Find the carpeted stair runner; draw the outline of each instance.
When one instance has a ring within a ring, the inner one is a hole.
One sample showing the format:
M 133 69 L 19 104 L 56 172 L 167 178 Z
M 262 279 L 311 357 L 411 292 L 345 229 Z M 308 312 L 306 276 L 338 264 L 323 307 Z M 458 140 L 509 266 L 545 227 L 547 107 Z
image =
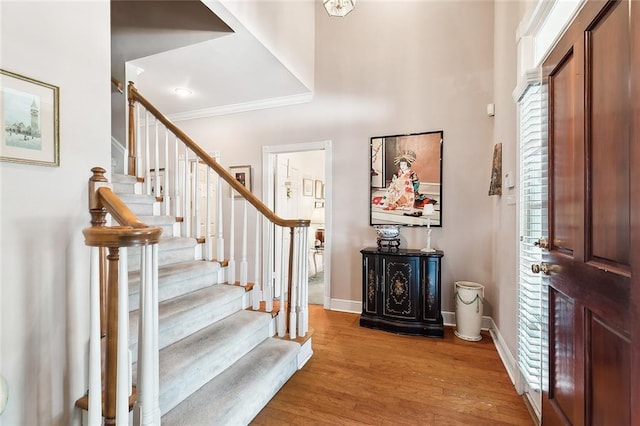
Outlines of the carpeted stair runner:
M 158 274 L 160 370 L 160 407 L 163 425 L 247 425 L 298 368 L 299 343 L 273 338 L 275 321 L 270 314 L 244 309 L 249 305 L 250 295 L 244 288 L 219 282 L 222 266 L 217 262 L 195 260 L 198 252 L 196 239 L 173 236 L 175 218 L 168 216 L 153 216 L 153 212 L 158 210 L 154 196 L 135 195 L 136 179 L 128 176 L 113 175 L 113 190 L 142 221 L 152 226 L 161 226 L 163 231 L 158 250 L 159 269 Z M 127 255 L 129 270 L 130 348 L 135 363 L 137 356 L 138 318 L 140 275 L 140 248 L 130 248 Z M 136 368 L 134 364 L 134 383 Z

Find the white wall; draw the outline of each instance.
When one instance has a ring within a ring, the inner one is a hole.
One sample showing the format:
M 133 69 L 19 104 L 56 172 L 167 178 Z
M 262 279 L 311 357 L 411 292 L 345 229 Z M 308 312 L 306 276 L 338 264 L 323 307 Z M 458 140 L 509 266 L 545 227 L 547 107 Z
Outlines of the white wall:
M 92 166 L 109 167 L 110 94 L 109 57 L 109 1 L 77 2 L 25 2 L 1 1 L 0 6 L 1 49 L 0 68 L 60 86 L 60 167 L 53 168 L 0 162 L 0 251 L 0 371 L 9 381 L 9 401 L 5 412 L 0 418 L 0 425 L 63 425 L 78 424 L 79 412 L 72 404 L 86 391 L 86 348 L 88 336 L 88 249 L 84 245 L 81 229 L 88 226 L 90 218 L 87 209 L 87 183 Z
M 375 244 L 375 232 L 369 225 L 369 138 L 373 136 L 436 130 L 444 130 L 444 175 L 443 190 L 444 228 L 433 230 L 433 245 L 446 253 L 443 263 L 443 309 L 453 311 L 453 281 L 472 280 L 486 284 L 489 302 L 488 315 L 497 302 L 492 273 L 493 203 L 488 194 L 493 142 L 493 119 L 486 116 L 486 104 L 493 100 L 493 34 L 494 12 L 492 1 L 391 1 L 379 2 L 361 1 L 353 13 L 342 19 L 328 17 L 320 2 L 316 2 L 315 95 L 311 103 L 182 122 L 177 124 L 208 150 L 220 150 L 224 164 L 252 164 L 255 168 L 254 189 L 261 196 L 261 147 L 324 140 L 333 142 L 333 205 L 331 298 L 359 302 L 361 298 L 361 248 Z M 426 237 L 425 229 L 403 228 L 402 247 L 422 248 Z
M 256 0 L 221 0 L 221 2 L 233 15 L 244 26 L 310 90 L 314 89 L 314 38 L 315 34 L 313 22 L 314 11 L 313 2 L 309 1 Z

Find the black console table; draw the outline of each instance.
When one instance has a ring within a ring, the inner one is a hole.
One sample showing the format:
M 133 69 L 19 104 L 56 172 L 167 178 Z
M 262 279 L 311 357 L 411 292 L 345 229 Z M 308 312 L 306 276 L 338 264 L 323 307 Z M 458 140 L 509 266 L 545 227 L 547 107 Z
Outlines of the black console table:
M 363 304 L 360 325 L 366 327 L 404 334 L 443 337 L 444 331 L 441 310 L 441 260 L 444 255 L 441 250 L 429 253 L 410 249 L 378 249 L 377 247 L 360 250 L 363 256 Z

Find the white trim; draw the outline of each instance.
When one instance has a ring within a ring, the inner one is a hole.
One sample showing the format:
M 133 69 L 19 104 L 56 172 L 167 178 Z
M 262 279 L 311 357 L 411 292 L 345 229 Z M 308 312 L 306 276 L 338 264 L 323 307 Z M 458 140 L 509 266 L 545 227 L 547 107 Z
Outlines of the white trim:
M 517 85 L 512 94 L 514 102 L 517 103 L 519 102 L 529 86 L 533 84 L 541 83 L 542 79 L 542 67 L 537 67 L 539 68 L 530 69 L 525 72 L 523 76 L 520 77 Z
M 313 354 L 312 343 L 312 337 L 304 342 L 301 346 L 299 351 L 297 355 L 297 367 L 299 371 L 311 358 Z
M 276 154 L 311 151 L 324 151 L 324 157 L 325 171 L 324 175 L 325 189 L 325 254 L 323 258 L 323 265 L 325 273 L 324 298 L 324 309 L 331 309 L 331 276 L 332 232 L 332 190 L 333 186 L 332 181 L 332 140 L 320 141 L 272 146 L 263 146 L 263 186 L 262 191 L 264 202 L 269 206 L 274 206 L 274 196 L 273 192 L 274 184 L 274 159 Z M 268 241 L 264 241 L 263 249 L 263 253 L 268 253 Z M 268 262 L 263 260 L 262 264 L 267 266 Z M 348 312 L 353 312 L 360 313 L 360 309 Z M 264 273 L 268 272 L 265 268 Z
M 331 299 L 331 303 L 330 310 L 349 313 L 362 314 L 362 301 L 357 301 L 341 299 Z
M 251 111 L 256 110 L 284 106 L 293 105 L 310 102 L 313 98 L 313 92 L 308 92 L 304 93 L 261 100 L 237 104 L 227 105 L 217 107 L 205 108 L 181 113 L 171 114 L 167 116 L 171 121 L 176 122 L 201 118 L 205 118 L 222 115 Z
M 491 317 L 491 329 L 489 330 L 495 345 L 496 349 L 517 393 L 526 397 L 533 411 L 537 418 L 539 424 L 541 424 L 542 413 L 541 412 L 537 402 L 533 400 L 533 395 L 529 392 L 526 391 L 526 380 L 520 371 L 517 361 L 509 349 L 497 326 Z

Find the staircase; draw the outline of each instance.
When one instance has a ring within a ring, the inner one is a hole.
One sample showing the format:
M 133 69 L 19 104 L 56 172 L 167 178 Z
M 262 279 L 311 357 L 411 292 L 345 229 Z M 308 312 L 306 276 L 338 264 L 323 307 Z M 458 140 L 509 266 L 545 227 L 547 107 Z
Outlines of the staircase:
M 310 339 L 305 342 L 275 338 L 275 319 L 271 313 L 247 309 L 251 301 L 249 288 L 226 284 L 225 279 L 225 268 L 217 262 L 201 260 L 200 247 L 195 239 L 173 236 L 176 223 L 174 216 L 153 216 L 155 197 L 136 194 L 136 177 L 115 174 L 112 178 L 113 190 L 144 223 L 164 228 L 158 249 L 159 347 L 159 380 L 160 396 L 159 401 L 162 425 L 241 425 L 249 423 L 293 374 L 307 361 L 311 354 Z M 129 347 L 136 363 L 138 326 L 140 252 L 138 248 L 129 248 L 127 252 L 129 272 Z M 134 384 L 136 367 L 134 363 Z

